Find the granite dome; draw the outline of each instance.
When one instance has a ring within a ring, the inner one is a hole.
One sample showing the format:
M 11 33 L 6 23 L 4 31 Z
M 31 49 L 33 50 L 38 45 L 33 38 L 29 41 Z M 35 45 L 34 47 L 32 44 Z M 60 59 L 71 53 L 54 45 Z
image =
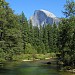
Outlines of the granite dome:
M 43 26 L 45 24 L 51 24 L 52 25 L 54 23 L 58 24 L 60 20 L 59 18 L 58 18 L 52 13 L 46 10 L 40 9 L 42 10 L 36 10 L 33 15 L 33 17 L 32 15 L 30 19 L 32 22 L 33 27 L 34 26 L 39 25 L 37 26 L 42 25 Z

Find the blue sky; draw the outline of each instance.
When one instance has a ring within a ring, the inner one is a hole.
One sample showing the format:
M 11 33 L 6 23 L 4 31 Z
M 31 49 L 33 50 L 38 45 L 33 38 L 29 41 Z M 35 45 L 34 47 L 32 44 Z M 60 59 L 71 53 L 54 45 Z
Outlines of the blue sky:
M 63 12 L 62 14 L 62 10 L 64 10 L 64 7 L 63 9 L 65 2 L 66 4 L 66 0 L 6 0 L 9 4 L 10 7 L 14 10 L 15 10 L 16 15 L 17 14 L 21 14 L 22 10 L 25 14 L 25 15 L 27 18 L 27 19 L 31 18 L 29 17 L 32 16 L 35 10 L 37 10 L 42 9 L 47 10 L 53 13 L 58 17 L 64 17 Z

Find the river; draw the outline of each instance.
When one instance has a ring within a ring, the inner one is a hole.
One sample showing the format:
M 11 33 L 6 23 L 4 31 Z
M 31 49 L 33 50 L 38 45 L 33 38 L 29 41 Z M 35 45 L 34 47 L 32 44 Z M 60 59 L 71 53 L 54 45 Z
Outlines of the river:
M 62 72 L 58 71 L 57 67 L 55 66 L 57 65 L 51 64 L 49 65 L 45 63 L 42 61 L 33 61 L 35 62 L 31 61 L 29 62 L 20 62 L 19 64 L 13 63 L 12 62 L 8 63 L 6 67 L 2 69 L 0 69 L 0 75 L 75 75 L 75 74 L 66 72 Z

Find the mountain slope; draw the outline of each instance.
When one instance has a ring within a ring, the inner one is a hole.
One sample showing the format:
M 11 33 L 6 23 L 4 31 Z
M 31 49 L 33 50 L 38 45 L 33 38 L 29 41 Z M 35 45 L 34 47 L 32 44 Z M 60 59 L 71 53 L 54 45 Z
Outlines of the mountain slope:
M 36 10 L 33 15 L 33 17 L 32 15 L 30 19 L 32 22 L 33 26 L 39 25 L 37 26 L 42 25 L 43 26 L 45 24 L 51 24 L 51 25 L 55 22 L 57 25 L 59 23 L 60 19 L 58 18 L 52 13 L 48 11 L 44 10 Z

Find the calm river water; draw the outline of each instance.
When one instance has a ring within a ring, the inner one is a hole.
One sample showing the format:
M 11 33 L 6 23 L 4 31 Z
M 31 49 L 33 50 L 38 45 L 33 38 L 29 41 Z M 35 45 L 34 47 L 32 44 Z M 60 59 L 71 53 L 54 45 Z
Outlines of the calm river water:
M 34 61 L 36 62 L 22 62 L 18 64 L 14 63 L 11 63 L 7 64 L 7 65 L 4 69 L 0 69 L 0 75 L 75 75 L 75 74 L 70 73 L 66 72 L 59 72 L 56 67 L 57 66 L 53 64 L 49 65 L 46 64 L 41 61 L 40 62 Z

